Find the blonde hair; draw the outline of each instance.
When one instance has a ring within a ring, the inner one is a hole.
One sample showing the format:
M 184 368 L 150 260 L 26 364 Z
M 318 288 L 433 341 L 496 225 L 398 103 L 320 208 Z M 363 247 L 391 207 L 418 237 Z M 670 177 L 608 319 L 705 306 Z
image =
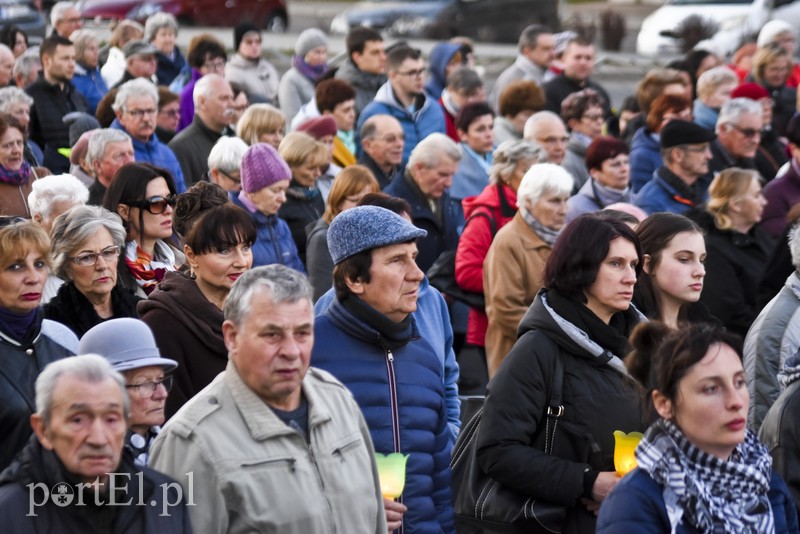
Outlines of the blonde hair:
M 380 185 L 370 170 L 366 167 L 362 165 L 352 165 L 342 170 L 336 177 L 327 198 L 327 206 L 321 218 L 329 224 L 341 211 L 340 206 L 348 196 L 356 195 L 362 191 L 367 186 L 371 187 L 372 193 L 376 193 L 380 191 Z
M 42 227 L 29 220 L 22 220 L 0 228 L 0 264 L 0 268 L 4 269 L 13 263 L 28 255 L 30 248 L 37 250 L 42 256 L 49 267 L 52 265 L 50 256 L 51 244 L 50 238 Z
M 240 119 L 237 126 L 237 136 L 250 146 L 260 141 L 260 135 L 267 133 L 272 133 L 285 128 L 286 120 L 280 110 L 271 105 L 263 103 L 257 103 L 251 105 L 245 110 Z
M 749 189 L 753 180 L 759 180 L 760 176 L 757 171 L 733 167 L 724 170 L 717 175 L 709 186 L 709 200 L 705 210 L 713 216 L 716 227 L 721 230 L 730 230 L 734 225 L 729 213 L 731 202 L 745 195 Z
M 311 162 L 321 166 L 327 162 L 329 157 L 329 152 L 326 146 L 309 135 L 303 132 L 291 132 L 282 140 L 279 146 L 278 151 L 280 155 L 286 162 L 290 168 L 297 167 Z
M 781 45 L 773 44 L 759 47 L 753 57 L 751 71 L 753 79 L 756 83 L 764 85 L 764 71 L 769 64 L 782 58 L 786 58 L 790 67 L 792 63 L 792 58 Z

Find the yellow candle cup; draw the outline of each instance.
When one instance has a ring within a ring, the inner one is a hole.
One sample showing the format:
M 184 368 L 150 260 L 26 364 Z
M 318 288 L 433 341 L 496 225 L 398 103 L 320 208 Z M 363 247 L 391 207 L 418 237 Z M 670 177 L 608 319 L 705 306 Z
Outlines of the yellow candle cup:
M 637 446 L 643 437 L 643 434 L 639 432 L 632 432 L 627 434 L 618 430 L 614 432 L 615 443 L 614 456 L 614 463 L 616 472 L 621 478 L 629 472 L 637 467 L 637 463 L 634 452 Z
M 375 453 L 376 461 L 379 475 L 381 490 L 384 497 L 388 499 L 394 499 L 400 497 L 403 491 L 406 475 L 406 463 L 409 455 L 404 455 L 400 453 L 391 453 L 386 455 L 379 453 Z

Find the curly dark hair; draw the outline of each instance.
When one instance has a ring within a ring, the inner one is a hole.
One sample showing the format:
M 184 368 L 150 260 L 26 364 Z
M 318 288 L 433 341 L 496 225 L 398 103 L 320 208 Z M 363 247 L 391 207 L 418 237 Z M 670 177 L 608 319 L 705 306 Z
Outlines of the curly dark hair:
M 227 194 L 219 185 L 204 181 L 200 181 L 194 185 L 178 197 L 173 216 L 173 227 L 178 234 L 185 237 L 189 232 L 193 224 L 202 213 L 213 207 L 225 204 L 230 201 Z

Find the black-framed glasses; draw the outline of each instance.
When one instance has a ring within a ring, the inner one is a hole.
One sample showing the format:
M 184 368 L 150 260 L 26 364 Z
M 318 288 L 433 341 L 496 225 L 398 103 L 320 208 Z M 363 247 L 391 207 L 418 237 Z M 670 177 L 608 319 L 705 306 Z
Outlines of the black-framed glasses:
M 139 201 L 133 201 L 125 203 L 132 207 L 136 207 L 145 209 L 152 214 L 156 215 L 164 213 L 168 205 L 169 206 L 174 207 L 177 201 L 176 195 L 171 195 L 167 197 L 159 196 L 152 197 Z
M 155 393 L 159 385 L 163 386 L 166 392 L 170 392 L 173 382 L 173 377 L 170 374 L 159 381 L 151 381 L 138 384 L 126 385 L 125 388 L 136 390 L 137 395 L 144 397 L 152 397 Z
M 120 246 L 113 245 L 103 249 L 99 252 L 89 252 L 70 257 L 67 258 L 74 263 L 82 267 L 88 267 L 96 265 L 98 258 L 102 258 L 106 264 L 118 259 L 119 256 Z
M 217 169 L 221 174 L 233 182 L 237 184 L 241 183 L 241 178 L 232 176 L 228 173 L 224 171 L 221 169 Z

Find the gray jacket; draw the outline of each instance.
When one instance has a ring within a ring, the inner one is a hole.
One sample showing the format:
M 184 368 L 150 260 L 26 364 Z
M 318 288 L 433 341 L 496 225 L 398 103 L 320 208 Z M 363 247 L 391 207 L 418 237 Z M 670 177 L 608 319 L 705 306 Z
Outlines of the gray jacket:
M 748 427 L 757 432 L 768 411 L 781 392 L 777 376 L 785 360 L 796 353 L 800 345 L 800 277 L 796 271 L 788 277 L 784 286 L 781 290 L 760 313 L 747 333 L 744 345 L 744 365 L 750 401 L 748 417 Z
M 266 59 L 261 58 L 256 62 L 246 59 L 237 53 L 228 62 L 225 69 L 225 80 L 243 89 L 251 103 L 266 103 L 277 105 L 279 82 L 280 76 L 275 67 Z
M 233 363 L 229 362 L 225 372 L 186 404 L 164 427 L 151 449 L 150 467 L 176 478 L 188 492 L 191 480 L 194 506 L 188 506 L 195 533 L 248 533 L 252 532 L 290 534 L 327 533 L 365 533 L 386 534 L 387 528 L 374 453 L 369 430 L 351 393 L 329 373 L 310 367 L 301 386 L 309 405 L 308 420 L 309 443 L 295 430 L 284 423 L 242 380 Z
M 356 109 L 356 116 L 360 115 L 361 111 L 373 100 L 378 90 L 388 81 L 388 77 L 384 74 L 375 74 L 366 72 L 358 69 L 352 61 L 346 60 L 335 74 L 335 78 L 343 80 L 347 82 L 355 89 L 356 93 L 355 103 Z
M 547 69 L 538 66 L 522 55 L 518 55 L 514 63 L 504 70 L 498 77 L 490 96 L 490 101 L 495 109 L 498 110 L 499 99 L 504 89 L 513 82 L 521 80 L 528 80 L 533 81 L 541 87 L 547 81 L 551 78 Z
M 286 120 L 287 124 L 290 124 L 302 106 L 312 100 L 315 95 L 315 85 L 313 81 L 299 72 L 294 66 L 284 74 L 281 78 L 279 87 L 278 98 L 280 105 L 280 109 Z

